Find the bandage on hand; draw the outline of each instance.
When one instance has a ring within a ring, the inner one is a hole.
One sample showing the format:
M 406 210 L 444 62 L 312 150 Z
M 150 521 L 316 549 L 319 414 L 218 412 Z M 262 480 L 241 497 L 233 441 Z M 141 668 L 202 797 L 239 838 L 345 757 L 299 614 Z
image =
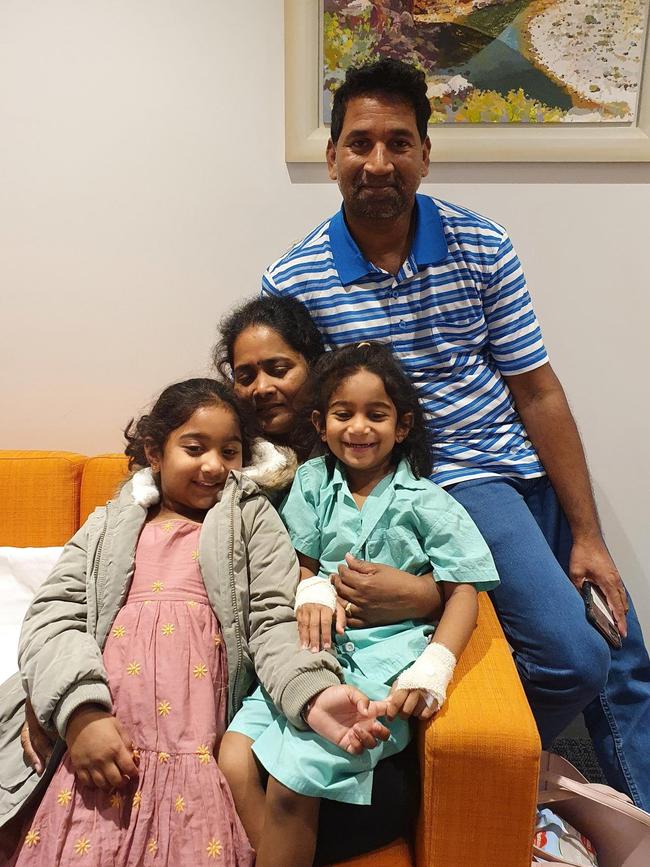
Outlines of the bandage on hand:
M 453 674 L 457 660 L 453 653 L 440 643 L 430 642 L 415 662 L 399 675 L 395 684 L 395 689 L 419 690 L 423 691 L 423 697 L 429 708 L 436 702 L 438 710 L 442 707 L 446 698 L 446 691 Z

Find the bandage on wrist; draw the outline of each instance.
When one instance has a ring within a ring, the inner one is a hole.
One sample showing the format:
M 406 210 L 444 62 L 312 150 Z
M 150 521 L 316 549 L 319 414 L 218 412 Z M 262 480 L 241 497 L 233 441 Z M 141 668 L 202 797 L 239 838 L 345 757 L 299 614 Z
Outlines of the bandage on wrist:
M 411 666 L 400 674 L 395 684 L 398 689 L 419 689 L 427 692 L 424 697 L 429 708 L 435 701 L 440 709 L 444 703 L 448 685 L 453 675 L 457 660 L 453 653 L 440 643 L 431 642 Z
M 305 579 L 300 582 L 296 591 L 296 595 L 294 609 L 295 614 L 299 607 L 306 604 L 313 604 L 327 606 L 333 613 L 336 609 L 337 594 L 334 587 L 328 579 L 318 576 L 314 576 Z

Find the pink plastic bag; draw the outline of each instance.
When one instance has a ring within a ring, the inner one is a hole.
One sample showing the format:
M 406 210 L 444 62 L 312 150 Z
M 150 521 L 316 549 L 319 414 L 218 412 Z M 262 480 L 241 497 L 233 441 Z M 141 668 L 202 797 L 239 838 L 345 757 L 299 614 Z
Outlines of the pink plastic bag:
M 599 867 L 650 867 L 650 815 L 632 804 L 628 797 L 607 786 L 588 783 L 575 767 L 562 757 L 545 751 L 541 757 L 538 803 L 542 806 L 550 806 L 555 813 L 568 822 L 590 839 L 596 850 Z M 543 863 L 551 860 L 542 853 L 535 852 L 536 858 L 533 863 Z M 565 862 L 555 860 L 551 863 L 561 864 Z

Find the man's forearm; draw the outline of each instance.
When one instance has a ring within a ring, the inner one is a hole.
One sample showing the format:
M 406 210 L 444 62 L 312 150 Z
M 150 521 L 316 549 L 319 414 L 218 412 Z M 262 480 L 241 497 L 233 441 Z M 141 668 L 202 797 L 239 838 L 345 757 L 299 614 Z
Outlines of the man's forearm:
M 516 404 L 529 437 L 537 452 L 551 482 L 569 522 L 574 540 L 600 536 L 600 527 L 585 456 L 578 430 L 559 380 L 551 373 L 553 379 L 550 386 L 532 394 L 527 394 L 518 398 L 514 389 Z

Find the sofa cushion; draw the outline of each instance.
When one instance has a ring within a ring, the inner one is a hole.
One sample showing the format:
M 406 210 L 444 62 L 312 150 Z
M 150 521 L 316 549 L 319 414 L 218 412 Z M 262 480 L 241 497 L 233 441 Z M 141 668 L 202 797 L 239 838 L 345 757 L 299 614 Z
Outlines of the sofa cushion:
M 79 502 L 82 472 L 86 457 L 75 453 L 54 451 L 0 451 L 0 546 L 59 546 L 68 541 L 77 530 L 79 518 Z
M 122 483 L 128 476 L 127 458 L 123 455 L 117 454 L 106 454 L 92 457 L 88 459 L 84 467 L 81 490 L 80 513 L 80 523 L 81 525 L 97 506 L 102 506 L 109 500 L 115 497 Z

